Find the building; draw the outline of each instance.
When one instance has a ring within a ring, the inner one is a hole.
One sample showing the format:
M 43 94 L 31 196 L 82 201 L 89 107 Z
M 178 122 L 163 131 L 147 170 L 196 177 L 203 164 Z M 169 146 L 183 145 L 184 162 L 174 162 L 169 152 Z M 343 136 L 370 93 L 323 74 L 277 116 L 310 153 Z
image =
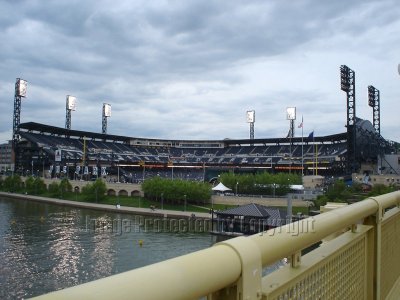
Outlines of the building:
M 8 170 L 13 170 L 12 155 L 12 143 L 10 140 L 8 143 L 0 144 L 0 172 L 2 173 L 7 171 Z
M 253 203 L 249 204 L 227 209 L 228 210 L 214 212 L 213 219 L 215 226 L 212 231 L 213 234 L 224 236 L 232 236 L 249 235 L 261 232 L 266 230 L 284 225 L 287 223 L 287 212 L 283 210 L 271 207 L 264 206 L 258 204 Z

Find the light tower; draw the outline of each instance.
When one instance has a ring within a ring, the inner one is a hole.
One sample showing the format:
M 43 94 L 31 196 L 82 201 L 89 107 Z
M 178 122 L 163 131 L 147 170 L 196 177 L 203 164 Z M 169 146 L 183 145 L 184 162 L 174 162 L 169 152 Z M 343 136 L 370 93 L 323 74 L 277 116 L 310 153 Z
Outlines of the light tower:
M 286 111 L 286 115 L 287 121 L 288 119 L 290 123 L 290 127 L 288 136 L 290 139 L 289 151 L 290 153 L 290 162 L 289 173 L 291 173 L 292 163 L 292 139 L 294 136 L 294 123 L 296 119 L 296 107 L 287 107 Z
M 254 140 L 254 130 L 255 116 L 255 112 L 254 110 L 250 110 L 246 112 L 246 122 L 250 124 L 250 140 Z
M 379 90 L 372 86 L 368 86 L 368 105 L 373 108 L 373 125 L 376 132 L 380 135 L 380 92 Z
M 286 112 L 286 117 L 288 121 L 289 119 L 290 125 L 289 123 L 290 127 L 288 137 L 291 138 L 295 137 L 294 136 L 294 123 L 296 119 L 296 107 L 287 107 Z
M 103 103 L 102 116 L 102 134 L 106 134 L 107 132 L 107 118 L 110 117 L 111 117 L 111 105 L 106 103 Z
M 65 128 L 67 129 L 71 129 L 71 112 L 76 110 L 76 97 L 69 95 L 67 95 L 66 98 L 66 117 Z
M 347 171 L 354 173 L 356 170 L 356 128 L 355 124 L 356 120 L 355 92 L 355 72 L 345 65 L 340 66 L 341 84 L 341 90 L 346 92 L 347 98 L 347 125 L 346 123 L 347 131 Z
M 26 97 L 27 81 L 19 78 L 16 79 L 15 88 L 14 102 L 13 123 L 12 148 L 14 163 L 14 170 L 17 170 L 19 166 L 18 165 L 19 161 L 18 156 L 18 149 L 17 149 L 20 136 L 19 135 L 19 130 L 21 110 L 21 100 Z

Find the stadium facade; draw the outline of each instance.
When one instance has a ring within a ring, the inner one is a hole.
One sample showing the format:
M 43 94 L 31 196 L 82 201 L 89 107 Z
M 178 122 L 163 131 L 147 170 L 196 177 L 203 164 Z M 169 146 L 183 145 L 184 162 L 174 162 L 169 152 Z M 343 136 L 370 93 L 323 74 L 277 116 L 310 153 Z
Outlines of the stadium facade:
M 387 141 L 376 132 L 370 121 L 356 118 L 356 139 L 354 155 L 348 156 L 349 144 L 353 145 L 346 132 L 325 136 L 282 138 L 249 139 L 201 140 L 173 140 L 140 138 L 66 129 L 32 122 L 20 124 L 19 129 L 20 138 L 15 153 L 18 163 L 17 172 L 24 175 L 35 174 L 47 177 L 59 177 L 66 176 L 71 179 L 82 179 L 87 180 L 102 176 L 113 175 L 118 181 L 139 182 L 150 176 L 160 175 L 165 177 L 207 180 L 225 171 L 244 172 L 295 172 L 306 175 L 342 176 L 352 172 L 348 170 L 367 170 L 373 173 L 379 173 L 383 169 L 378 165 L 386 162 L 385 155 L 397 153 L 396 143 Z

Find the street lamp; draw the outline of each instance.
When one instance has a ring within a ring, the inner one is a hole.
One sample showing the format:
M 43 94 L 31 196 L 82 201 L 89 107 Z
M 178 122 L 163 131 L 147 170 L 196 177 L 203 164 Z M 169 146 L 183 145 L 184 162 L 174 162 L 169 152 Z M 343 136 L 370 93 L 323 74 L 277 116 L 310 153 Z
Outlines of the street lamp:
M 275 182 L 274 184 L 273 182 L 273 198 L 275 198 L 275 194 L 276 190 L 275 192 L 276 186 Z
M 120 175 L 119 166 L 119 162 L 118 160 L 117 170 L 117 174 L 118 178 L 117 183 L 120 183 Z
M 161 208 L 163 211 L 163 205 L 164 195 L 165 194 L 161 193 Z
M 186 211 L 187 205 L 187 197 L 185 193 L 184 198 L 184 211 Z
M 238 196 L 238 186 L 239 182 L 236 182 L 236 189 L 235 187 L 236 191 L 236 196 Z

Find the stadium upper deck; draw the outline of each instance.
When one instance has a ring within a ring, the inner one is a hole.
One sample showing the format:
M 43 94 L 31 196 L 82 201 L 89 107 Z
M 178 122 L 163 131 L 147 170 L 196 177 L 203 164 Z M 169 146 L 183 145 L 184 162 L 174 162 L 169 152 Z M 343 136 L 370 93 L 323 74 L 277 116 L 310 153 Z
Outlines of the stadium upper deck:
M 45 167 L 58 166 L 59 173 L 66 165 L 70 169 L 88 167 L 88 172 L 92 173 L 100 167 L 110 169 L 117 165 L 126 170 L 133 170 L 144 167 L 151 168 L 166 168 L 170 167 L 189 168 L 245 169 L 293 170 L 301 172 L 303 162 L 305 173 L 313 173 L 317 165 L 320 173 L 339 172 L 346 152 L 346 133 L 313 138 L 312 140 L 305 138 L 284 138 L 227 140 L 169 140 L 140 138 L 112 135 L 66 129 L 37 123 L 29 122 L 20 125 L 21 140 L 19 144 L 20 162 L 25 170 L 30 170 L 32 164 Z

